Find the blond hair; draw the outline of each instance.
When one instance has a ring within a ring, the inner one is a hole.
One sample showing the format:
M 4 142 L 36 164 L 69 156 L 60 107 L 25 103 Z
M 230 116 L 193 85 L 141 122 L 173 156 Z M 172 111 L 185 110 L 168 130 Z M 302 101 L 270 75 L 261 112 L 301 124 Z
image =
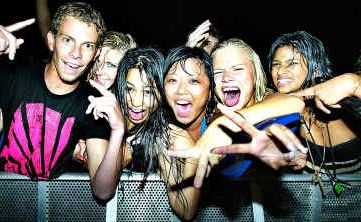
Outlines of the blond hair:
M 126 34 L 114 31 L 106 31 L 104 37 L 104 38 L 101 44 L 101 48 L 106 47 L 107 47 L 113 50 L 117 50 L 124 53 L 130 49 L 138 47 L 135 41 L 131 35 L 130 34 Z M 95 77 L 98 70 L 102 65 L 102 63 L 105 61 L 101 61 L 100 62 L 99 57 L 95 62 L 87 77 L 87 80 L 92 79 Z
M 211 56 L 213 59 L 218 50 L 219 50 L 226 47 L 236 47 L 242 49 L 244 53 L 251 62 L 252 63 L 254 72 L 253 71 L 254 81 L 254 96 L 255 102 L 258 102 L 262 100 L 265 96 L 266 88 L 267 84 L 266 77 L 261 61 L 257 53 L 246 43 L 242 40 L 237 38 L 230 38 L 232 39 L 225 40 L 219 43 L 213 50 Z

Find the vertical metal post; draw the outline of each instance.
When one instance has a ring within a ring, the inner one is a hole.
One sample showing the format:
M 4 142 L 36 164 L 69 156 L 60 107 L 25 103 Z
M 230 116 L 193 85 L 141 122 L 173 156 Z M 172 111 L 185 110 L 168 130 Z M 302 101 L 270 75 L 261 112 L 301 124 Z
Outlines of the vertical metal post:
M 40 222 L 44 222 L 47 221 L 47 189 L 48 181 L 39 181 L 37 182 L 38 194 L 38 214 L 37 216 L 38 220 L 36 221 Z

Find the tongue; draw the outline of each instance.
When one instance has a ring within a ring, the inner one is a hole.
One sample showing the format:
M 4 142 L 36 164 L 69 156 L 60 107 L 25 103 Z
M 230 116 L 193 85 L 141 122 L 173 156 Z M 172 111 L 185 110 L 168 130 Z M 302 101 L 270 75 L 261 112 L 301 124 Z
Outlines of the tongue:
M 191 104 L 179 105 L 180 104 L 176 105 L 176 112 L 178 116 L 183 117 L 187 117 L 189 114 L 191 110 Z
M 238 104 L 240 96 L 240 91 L 229 91 L 224 93 L 224 97 L 225 105 L 229 107 L 236 106 L 234 105 Z
M 129 111 L 130 118 L 133 120 L 137 121 L 142 119 L 144 115 L 144 112 L 135 112 L 131 111 L 130 113 Z

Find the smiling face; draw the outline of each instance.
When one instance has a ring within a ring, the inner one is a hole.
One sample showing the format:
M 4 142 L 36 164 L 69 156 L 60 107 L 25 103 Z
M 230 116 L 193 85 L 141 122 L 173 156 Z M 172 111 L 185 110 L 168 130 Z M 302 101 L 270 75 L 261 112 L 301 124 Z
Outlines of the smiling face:
M 219 49 L 212 55 L 215 77 L 215 89 L 216 95 L 221 102 L 225 105 L 229 107 L 233 110 L 237 110 L 249 105 L 253 103 L 254 85 L 254 71 L 252 62 L 249 60 L 242 49 L 242 48 L 234 46 L 228 46 Z
M 95 76 L 94 80 L 99 83 L 103 85 L 105 88 L 109 89 L 113 84 L 115 80 L 117 74 L 117 70 L 119 63 L 124 56 L 125 52 L 107 47 L 103 47 L 98 58 L 97 63 L 95 67 L 97 69 L 95 72 Z
M 50 32 L 47 34 L 49 48 L 53 53 L 49 71 L 49 73 L 58 83 L 65 84 L 75 84 L 79 82 L 79 77 L 83 75 L 84 71 L 92 60 L 93 60 L 97 50 L 96 43 L 98 39 L 99 35 L 94 24 L 87 24 L 73 17 L 67 17 L 60 26 L 57 34 L 55 35 Z
M 281 93 L 290 93 L 295 91 L 300 90 L 307 76 L 308 71 L 306 62 L 302 55 L 289 46 L 283 46 L 285 47 L 278 48 L 275 52 L 272 62 L 272 78 L 273 82 L 277 89 Z
M 207 103 L 209 99 L 210 91 L 210 80 L 205 71 L 204 65 L 198 60 L 190 58 L 186 60 L 184 70 L 180 62 L 173 64 L 166 75 L 164 82 L 165 93 L 167 101 L 179 123 L 186 125 L 196 122 L 201 121 L 205 115 Z
M 155 86 L 147 81 L 146 74 L 140 72 L 139 68 L 133 68 L 128 71 L 126 81 L 127 79 L 127 98 L 128 114 L 129 122 L 128 129 L 131 129 L 134 125 L 142 123 L 149 118 L 150 114 L 158 107 L 158 101 L 157 97 L 159 97 L 159 93 L 156 89 L 154 96 L 152 89 L 155 89 Z

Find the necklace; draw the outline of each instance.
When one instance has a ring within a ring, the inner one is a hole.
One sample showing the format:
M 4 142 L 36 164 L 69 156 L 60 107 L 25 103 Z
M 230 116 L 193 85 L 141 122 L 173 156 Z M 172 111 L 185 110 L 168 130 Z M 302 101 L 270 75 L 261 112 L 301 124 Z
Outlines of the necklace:
M 309 119 L 308 126 L 305 120 L 304 116 L 302 116 L 302 121 L 301 125 L 303 126 L 305 137 L 306 144 L 309 150 L 310 158 L 312 163 L 307 161 L 306 165 L 314 171 L 313 182 L 316 186 L 318 184 L 320 188 L 323 197 L 325 197 L 324 187 L 321 174 L 326 174 L 332 184 L 334 192 L 338 198 L 345 187 L 350 189 L 352 187 L 344 181 L 337 179 L 335 169 L 333 174 L 330 173 L 329 169 L 322 167 L 325 161 L 326 151 L 326 142 L 325 129 L 327 130 L 328 138 L 332 156 L 333 156 L 332 144 L 330 135 L 328 125 L 327 123 L 316 124 L 316 120 L 315 115 L 311 114 L 309 115 Z M 316 164 L 308 141 L 310 140 L 314 144 L 316 145 L 312 130 L 312 124 L 314 123 L 321 129 L 321 133 L 323 141 L 323 151 L 322 155 L 317 151 L 320 157 L 322 156 L 321 164 L 318 167 Z M 334 161 L 331 162 L 334 163 Z

